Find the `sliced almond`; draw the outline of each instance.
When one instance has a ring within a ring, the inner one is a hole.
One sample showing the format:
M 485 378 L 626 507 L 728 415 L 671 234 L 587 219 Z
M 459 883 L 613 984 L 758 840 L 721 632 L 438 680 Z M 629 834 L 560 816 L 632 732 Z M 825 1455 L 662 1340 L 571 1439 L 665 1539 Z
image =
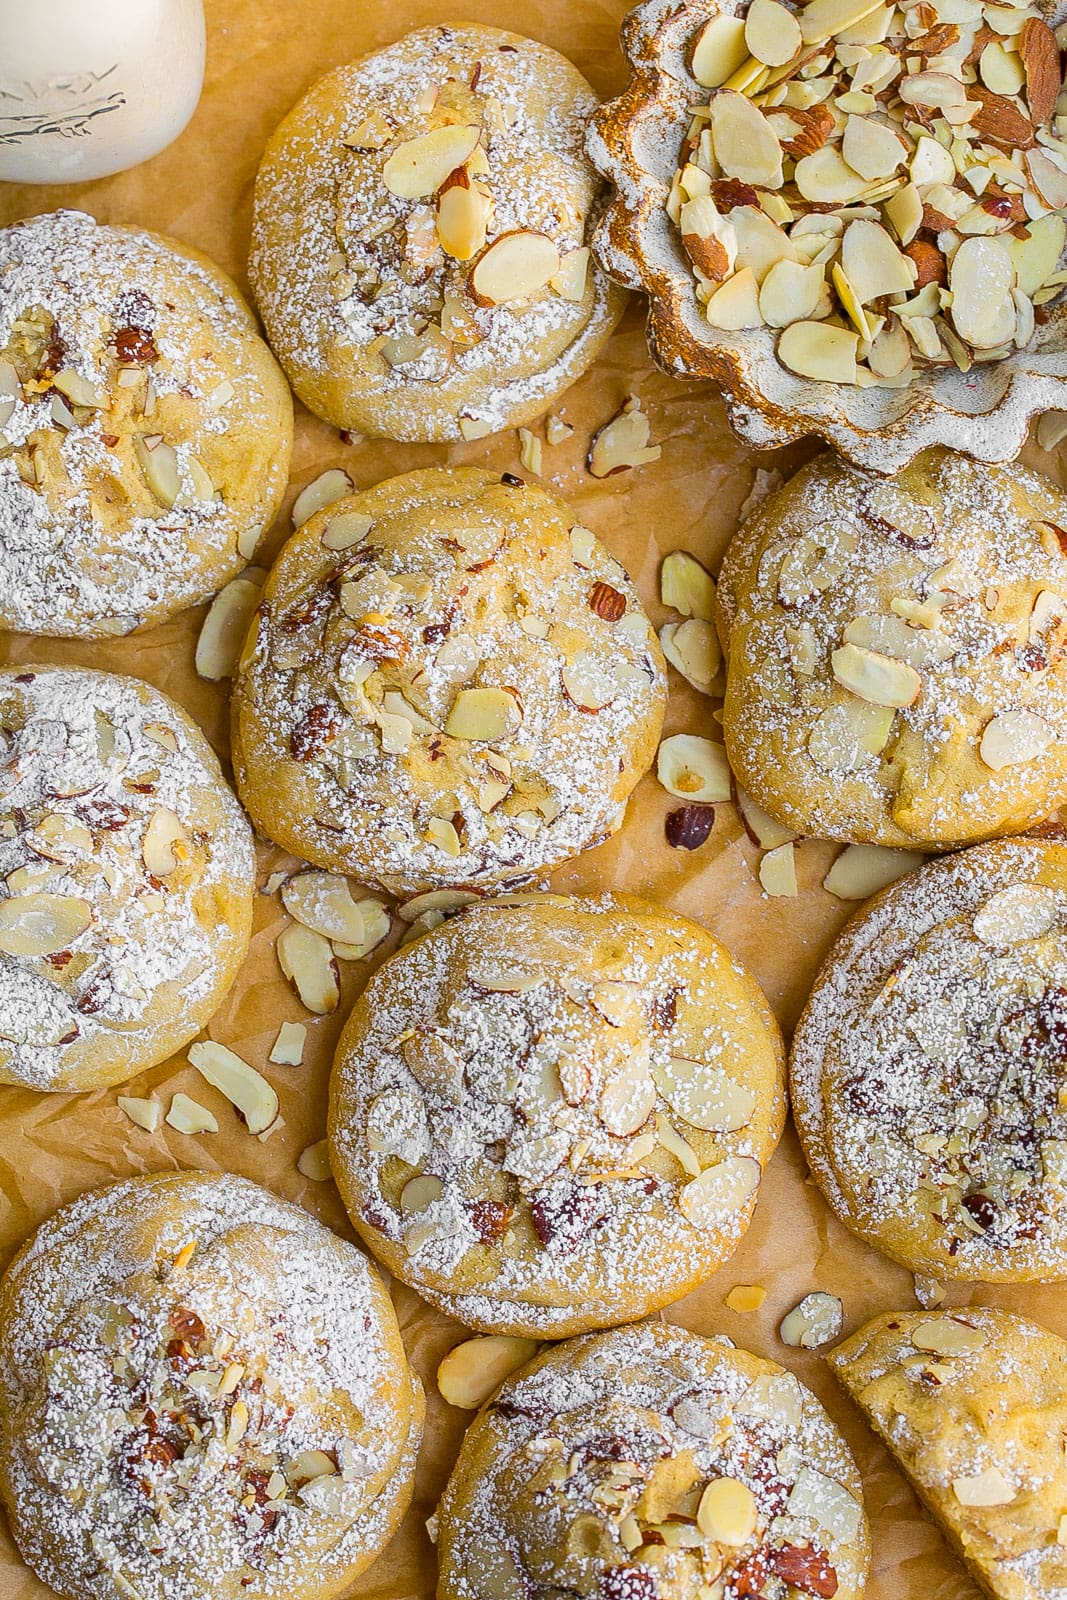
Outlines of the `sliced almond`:
M 592 256 L 589 248 L 584 246 L 567 253 L 562 259 L 559 271 L 549 280 L 550 288 L 563 299 L 578 304 L 584 301 L 588 286 Z M 553 419 L 549 418 L 545 428 L 549 444 L 561 443 L 561 437 L 551 426 Z M 569 436 L 569 429 L 562 438 Z M 554 438 L 553 431 L 558 435 Z
M 360 544 L 365 540 L 373 525 L 373 518 L 364 513 L 348 511 L 339 513 L 330 519 L 321 537 L 321 542 L 325 548 L 332 550 L 344 550 Z
M 918 1324 L 912 1332 L 911 1341 L 917 1349 L 943 1356 L 968 1355 L 985 1348 L 988 1339 L 983 1331 L 953 1317 L 938 1317 Z
M 799 891 L 796 874 L 795 851 L 794 843 L 788 842 L 768 851 L 761 859 L 758 871 L 761 887 L 767 895 L 775 897 L 795 897 Z
M 61 813 L 50 813 L 43 818 L 32 831 L 24 835 L 25 842 L 35 854 L 47 860 L 58 863 L 69 863 L 91 854 L 93 849 L 93 837 L 89 830 L 74 819 Z M 10 875 L 8 879 L 9 888 L 14 889 Z
M 116 1100 L 119 1107 L 137 1126 L 150 1133 L 154 1133 L 158 1130 L 163 1114 L 161 1104 L 153 1098 L 134 1097 L 119 1095 Z
M 704 1231 L 736 1228 L 739 1215 L 753 1198 L 760 1183 L 761 1167 L 754 1158 L 743 1156 L 731 1156 L 704 1171 L 684 1187 L 679 1196 L 679 1208 L 693 1226 Z
M 691 71 L 698 84 L 712 89 L 721 87 L 742 65 L 748 57 L 744 18 L 718 12 L 704 25 L 692 49 Z
M 911 292 L 916 274 L 915 266 L 897 247 L 886 230 L 878 223 L 865 219 L 857 219 L 849 224 L 844 233 L 841 250 L 841 264 L 862 304 L 866 305 L 884 295 Z
M 514 736 L 522 723 L 522 709 L 515 695 L 507 689 L 488 687 L 461 690 L 457 695 L 445 724 L 444 733 L 453 738 L 483 743 L 491 743 Z
M 590 651 L 582 651 L 573 660 L 561 669 L 561 682 L 567 697 L 574 706 L 585 713 L 595 713 L 610 705 L 619 695 L 619 683 L 609 664 Z
M 176 504 L 181 492 L 181 478 L 176 450 L 157 436 L 137 436 L 134 441 L 134 452 L 150 492 L 168 510 Z
M 430 1174 L 422 1174 L 410 1180 L 403 1188 L 400 1198 L 401 1211 L 406 1216 L 415 1215 L 424 1211 L 439 1200 L 444 1192 L 444 1186 L 440 1178 Z
M 246 574 L 227 583 L 213 600 L 202 625 L 196 645 L 195 665 L 198 675 L 209 681 L 220 681 L 234 675 L 252 617 L 262 597 L 262 576 L 255 580 Z
M 470 274 L 469 282 L 472 295 L 479 305 L 491 306 L 530 298 L 545 288 L 560 270 L 560 258 L 557 246 L 547 235 L 527 230 L 517 230 L 497 237 L 477 260 Z
M 785 329 L 779 338 L 778 355 L 783 364 L 798 375 L 835 383 L 854 383 L 856 379 L 856 354 L 859 342 L 858 335 L 852 331 L 816 321 L 800 321 Z
M 785 1345 L 795 1348 L 816 1349 L 836 1339 L 840 1333 L 843 1323 L 843 1309 L 841 1300 L 837 1296 L 816 1290 L 804 1297 L 785 1317 L 779 1327 L 779 1336 Z
M 880 7 L 884 0 L 812 0 L 801 12 L 801 32 L 805 44 L 812 45 L 820 43 L 855 26 Z
M 650 421 L 639 405 L 624 409 L 594 435 L 587 460 L 587 467 L 592 477 L 605 478 L 659 459 L 662 447 L 649 445 Z
M 679 1057 L 672 1057 L 652 1065 L 652 1076 L 663 1097 L 682 1121 L 693 1127 L 715 1132 L 735 1132 L 749 1125 L 754 1114 L 756 1101 L 754 1093 L 716 1064 Z
M 736 1549 L 747 1544 L 755 1533 L 758 1517 L 757 1503 L 752 1490 L 738 1479 L 721 1477 L 710 1482 L 704 1490 L 697 1509 L 697 1526 L 703 1535 L 717 1544 Z
M 786 1514 L 791 1518 L 813 1520 L 818 1527 L 826 1530 L 834 1540 L 847 1547 L 855 1544 L 864 1520 L 862 1505 L 850 1491 L 833 1479 L 804 1465 L 798 1472 L 786 1506 Z
M 372 897 L 365 897 L 356 902 L 363 924 L 363 936 L 358 942 L 332 941 L 333 953 L 340 959 L 350 961 L 362 960 L 374 950 L 391 932 L 391 919 L 383 903 Z
M 1041 716 L 1027 709 L 1013 708 L 995 714 L 984 727 L 979 746 L 979 753 L 985 765 L 997 772 L 1009 766 L 1028 763 L 1043 754 L 1054 741 L 1054 735 L 1050 726 Z
M 467 1410 L 475 1410 L 491 1397 L 505 1380 L 532 1358 L 538 1348 L 536 1341 L 515 1337 L 496 1335 L 469 1339 L 456 1346 L 444 1357 L 437 1370 L 438 1389 L 446 1403 Z
M 831 667 L 835 679 L 851 692 L 868 702 L 885 707 L 903 708 L 912 704 L 920 693 L 921 679 L 913 667 L 894 658 L 850 644 L 846 644 L 831 653 Z
M 268 1058 L 273 1064 L 294 1065 L 302 1064 L 307 1034 L 306 1025 L 289 1022 L 283 1022 L 280 1026 Z
M 728 278 L 709 299 L 706 308 L 707 319 L 711 325 L 726 331 L 737 331 L 762 325 L 762 315 L 759 305 L 759 286 L 757 278 L 750 267 L 745 266 Z
M 894 709 L 872 705 L 863 701 L 854 700 L 827 707 L 814 718 L 808 737 L 808 751 L 813 761 L 825 770 L 833 772 L 852 772 L 867 764 L 871 756 L 879 754 L 889 740 L 895 718 Z
M 1015 884 L 993 893 L 974 913 L 972 927 L 977 938 L 992 948 L 1002 948 L 1042 937 L 1058 925 L 1060 918 L 1057 896 L 1054 890 L 1035 884 Z
M 14 956 L 43 957 L 67 949 L 91 926 L 93 919 L 91 905 L 84 899 L 41 891 L 0 900 L 0 952 Z
M 455 825 L 449 818 L 431 817 L 427 825 L 425 840 L 453 859 L 462 853 L 462 844 Z
M 716 161 L 726 175 L 759 187 L 778 189 L 783 181 L 781 145 L 766 117 L 748 98 L 731 89 L 723 88 L 711 99 L 710 124 Z
M 735 798 L 740 818 L 749 836 L 755 844 L 769 851 L 797 838 L 796 832 L 766 811 L 741 785 L 735 785 Z
M 413 898 L 399 907 L 398 914 L 403 921 L 410 924 L 429 911 L 439 912 L 446 914 L 459 910 L 468 905 L 477 903 L 479 896 L 473 892 L 460 890 L 442 889 L 429 891 Z
M 190 1135 L 197 1135 L 205 1132 L 214 1133 L 219 1132 L 217 1120 L 210 1111 L 180 1091 L 174 1095 L 165 1118 L 167 1124 L 179 1132 Z
M 1010 1504 L 1016 1499 L 1017 1491 L 997 1466 L 993 1465 L 972 1476 L 955 1478 L 952 1482 L 953 1491 L 958 1502 L 962 1505 L 973 1508 L 986 1508 Z
M 308 484 L 298 495 L 292 507 L 291 518 L 293 529 L 300 528 L 320 510 L 353 492 L 355 484 L 344 469 L 334 468 L 326 470 Z
M 853 844 L 848 846 L 838 855 L 823 882 L 823 888 L 841 900 L 863 900 L 922 865 L 926 858 L 920 853 L 874 845 Z
M 660 598 L 663 604 L 679 612 L 685 617 L 698 619 L 708 623 L 713 622 L 715 611 L 715 583 L 707 569 L 686 550 L 675 550 L 664 558 L 660 571 Z
M 193 1043 L 188 1052 L 190 1061 L 210 1085 L 218 1090 L 230 1100 L 253 1134 L 260 1134 L 273 1123 L 278 1114 L 279 1105 L 277 1093 L 264 1077 L 233 1051 L 213 1040 Z
M 657 759 L 657 778 L 668 793 L 685 800 L 712 803 L 729 801 L 732 791 L 732 777 L 724 746 L 697 735 L 677 734 L 661 742 Z
M 704 693 L 709 693 L 722 665 L 721 649 L 716 631 L 711 623 L 694 617 L 683 623 L 666 625 L 660 631 L 660 642 L 665 658 L 693 687 Z
M 75 405 L 90 408 L 100 408 L 104 403 L 105 397 L 98 391 L 93 383 L 73 369 L 63 369 L 57 373 L 52 381 L 52 386 L 63 394 Z
M 907 159 L 908 148 L 904 140 L 894 128 L 876 121 L 869 116 L 848 116 L 842 140 L 841 152 L 847 165 L 869 181 L 892 176 Z
M 821 264 L 807 266 L 784 259 L 772 266 L 759 290 L 759 310 L 763 322 L 772 327 L 779 328 L 813 316 L 818 309 L 825 287 L 825 272 Z
M 800 27 L 794 14 L 776 0 L 751 0 L 745 19 L 745 41 L 752 56 L 765 65 L 781 67 L 800 52 L 802 42 Z
M 297 1167 L 301 1174 L 314 1182 L 324 1182 L 329 1180 L 332 1175 L 328 1151 L 328 1142 L 324 1139 L 306 1148 L 298 1158 Z
M 189 834 L 175 813 L 168 808 L 160 806 L 154 809 L 149 819 L 142 841 L 142 857 L 147 871 L 155 877 L 167 877 L 189 858 Z
M 1014 264 L 1006 245 L 997 237 L 971 237 L 964 240 L 954 254 L 949 270 L 949 286 L 952 293 L 951 317 L 954 328 L 967 345 L 980 349 L 992 349 L 1012 338 L 1015 331 L 1017 313 L 1011 294 L 1015 279 Z
M 478 127 L 456 123 L 435 128 L 401 143 L 388 159 L 383 167 L 382 180 L 389 192 L 402 199 L 424 199 L 434 195 L 452 173 L 463 166 L 472 155 L 482 135 Z
M 606 1083 L 598 1102 L 598 1115 L 605 1128 L 616 1137 L 627 1137 L 643 1126 L 654 1109 L 656 1098 L 656 1086 L 645 1061 L 636 1055 Z
M 293 985 L 301 1001 L 309 1011 L 318 1014 L 326 1014 L 335 1010 L 339 1002 L 339 993 L 337 969 L 330 943 L 325 937 L 295 921 L 281 931 L 276 942 L 276 953 L 284 975 Z
M 295 921 L 328 939 L 361 946 L 366 932 L 363 916 L 351 893 L 347 879 L 329 872 L 312 870 L 300 873 L 287 880 L 282 888 L 281 897 L 285 908 Z
M 491 199 L 479 188 L 457 185 L 445 189 L 438 198 L 436 217 L 436 232 L 444 251 L 455 260 L 464 262 L 473 260 L 485 246 L 492 205 Z

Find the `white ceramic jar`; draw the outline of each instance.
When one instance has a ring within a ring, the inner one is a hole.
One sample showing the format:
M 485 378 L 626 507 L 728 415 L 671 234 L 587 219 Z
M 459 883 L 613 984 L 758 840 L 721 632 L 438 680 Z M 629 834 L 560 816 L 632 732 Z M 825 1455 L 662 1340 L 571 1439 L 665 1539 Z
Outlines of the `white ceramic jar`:
M 203 0 L 0 0 L 0 179 L 33 183 L 79 182 L 113 173 L 140 163 L 170 144 L 187 124 L 198 102 L 203 80 L 205 44 Z

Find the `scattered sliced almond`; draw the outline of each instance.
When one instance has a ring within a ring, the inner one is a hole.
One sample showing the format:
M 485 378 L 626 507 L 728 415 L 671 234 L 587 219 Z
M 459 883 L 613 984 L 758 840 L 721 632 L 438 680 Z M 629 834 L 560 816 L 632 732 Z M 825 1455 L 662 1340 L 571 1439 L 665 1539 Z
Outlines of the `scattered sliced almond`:
M 324 1182 L 329 1180 L 332 1175 L 328 1151 L 328 1142 L 324 1139 L 306 1148 L 298 1158 L 297 1167 L 301 1174 L 314 1182 Z
M 317 1014 L 326 1014 L 336 1009 L 340 998 L 336 964 L 329 940 L 295 921 L 281 931 L 276 942 L 276 951 L 283 973 L 292 984 L 305 1008 Z
M 485 246 L 492 202 L 488 195 L 475 186 L 467 187 L 456 184 L 441 193 L 437 201 L 436 232 L 445 253 L 458 261 L 465 262 L 473 260 Z
M 532 1358 L 538 1347 L 536 1342 L 528 1339 L 499 1335 L 468 1339 L 454 1347 L 442 1360 L 437 1370 L 438 1390 L 447 1403 L 462 1409 L 475 1410 L 491 1397 L 505 1380 Z
M 306 1025 L 290 1022 L 282 1022 L 268 1058 L 274 1064 L 301 1066 L 306 1042 L 307 1030 Z
M 864 700 L 856 699 L 830 705 L 815 716 L 808 737 L 808 751 L 813 761 L 824 770 L 834 772 L 849 772 L 857 770 L 867 764 L 872 756 L 880 753 L 888 742 L 895 719 L 895 708 L 875 705 Z
M 426 892 L 413 898 L 399 907 L 398 914 L 405 923 L 412 923 L 429 911 L 440 912 L 446 914 L 459 910 L 468 905 L 476 903 L 480 897 L 471 891 L 441 889 Z
M 756 1529 L 758 1514 L 756 1499 L 751 1489 L 739 1480 L 723 1476 L 710 1482 L 703 1492 L 697 1510 L 697 1526 L 703 1535 L 717 1544 L 732 1548 L 738 1548 L 750 1542 Z
M 119 1095 L 116 1100 L 119 1107 L 131 1121 L 148 1133 L 154 1133 L 158 1130 L 163 1113 L 161 1104 L 153 1098 L 147 1098 Z
M 843 1310 L 841 1301 L 837 1296 L 819 1291 L 814 1291 L 803 1298 L 785 1317 L 780 1325 L 779 1336 L 784 1344 L 795 1348 L 816 1349 L 838 1338 L 843 1324 Z
M 234 675 L 252 617 L 261 599 L 264 573 L 256 568 L 227 583 L 214 598 L 202 625 L 197 641 L 195 663 L 197 674 L 208 681 L 220 681 Z
M 956 1499 L 962 1505 L 973 1508 L 986 1508 L 1010 1504 L 1016 1499 L 1017 1491 L 995 1464 L 975 1476 L 954 1478 L 952 1485 Z
M 189 835 L 179 818 L 168 808 L 160 806 L 155 808 L 149 819 L 142 842 L 142 857 L 147 871 L 155 877 L 168 877 L 188 858 Z
M 660 642 L 665 658 L 691 686 L 704 693 L 709 693 L 722 665 L 721 650 L 716 630 L 712 624 L 697 618 L 691 618 L 680 624 L 667 624 L 660 631 Z
M 891 657 L 847 643 L 831 653 L 831 667 L 835 679 L 854 694 L 868 702 L 885 707 L 902 708 L 911 705 L 917 698 L 921 689 L 921 678 L 912 666 Z
M 278 1096 L 267 1080 L 237 1054 L 214 1040 L 193 1043 L 188 1052 L 190 1062 L 210 1084 L 229 1099 L 246 1123 L 250 1133 L 259 1134 L 272 1125 L 278 1114 Z
M 573 303 L 581 303 L 585 298 L 589 279 L 592 256 L 589 248 L 583 246 L 571 251 L 563 257 L 559 271 L 549 280 L 551 289 L 560 297 Z M 559 439 L 549 437 L 549 443 L 559 443 Z
M 836 858 L 823 882 L 823 888 L 843 900 L 864 900 L 922 865 L 926 857 L 920 853 L 874 845 L 848 845 Z
M 373 526 L 373 518 L 365 513 L 350 511 L 338 513 L 330 519 L 321 537 L 321 542 L 326 549 L 341 550 L 348 549 L 363 542 Z
M 754 1093 L 717 1064 L 697 1061 L 682 1057 L 670 1057 L 666 1061 L 652 1064 L 652 1076 L 663 1097 L 680 1120 L 692 1127 L 718 1132 L 735 1132 L 749 1125 L 754 1114 L 756 1101 Z
M 1002 948 L 1040 938 L 1057 926 L 1061 918 L 1056 891 L 1041 885 L 1020 883 L 1009 886 L 992 894 L 975 912 L 972 919 L 972 926 L 976 937 L 991 948 Z
M 660 459 L 661 447 L 649 445 L 650 431 L 649 419 L 638 404 L 629 404 L 594 435 L 587 461 L 588 470 L 593 477 L 604 478 Z
M 660 571 L 660 598 L 663 604 L 681 613 L 683 617 L 697 619 L 710 624 L 714 621 L 716 592 L 714 581 L 707 569 L 686 550 L 675 550 L 664 558 Z
M 158 436 L 137 436 L 134 441 L 134 452 L 151 493 L 166 508 L 173 508 L 181 492 L 181 480 L 176 450 Z
M 668 793 L 684 800 L 711 803 L 729 801 L 732 793 L 732 778 L 724 746 L 697 735 L 678 734 L 665 739 L 660 745 L 657 758 L 657 778 Z
M 348 473 L 339 467 L 325 471 L 308 484 L 298 495 L 292 507 L 291 518 L 293 529 L 300 528 L 320 510 L 353 492 L 354 484 Z
M 363 914 L 352 897 L 348 880 L 338 875 L 318 870 L 309 870 L 297 874 L 286 881 L 282 887 L 281 896 L 285 908 L 295 921 L 328 939 L 361 946 L 365 935 Z
M 938 1317 L 919 1324 L 912 1332 L 912 1342 L 917 1349 L 943 1356 L 950 1356 L 972 1354 L 984 1348 L 988 1341 L 983 1331 L 953 1317 Z
M 206 1132 L 215 1133 L 219 1132 L 217 1120 L 210 1111 L 180 1091 L 174 1095 L 165 1119 L 169 1126 L 184 1134 L 195 1135 Z
M 762 857 L 759 867 L 759 879 L 765 894 L 776 897 L 795 897 L 798 892 L 794 846 L 792 842 L 783 844 L 768 852 Z
M 797 833 L 761 807 L 740 785 L 735 785 L 735 798 L 739 814 L 747 833 L 754 843 L 769 851 L 797 838 Z
M 712 89 L 721 87 L 747 60 L 749 49 L 745 38 L 745 18 L 717 12 L 703 27 L 694 44 L 691 59 L 691 71 L 698 84 Z

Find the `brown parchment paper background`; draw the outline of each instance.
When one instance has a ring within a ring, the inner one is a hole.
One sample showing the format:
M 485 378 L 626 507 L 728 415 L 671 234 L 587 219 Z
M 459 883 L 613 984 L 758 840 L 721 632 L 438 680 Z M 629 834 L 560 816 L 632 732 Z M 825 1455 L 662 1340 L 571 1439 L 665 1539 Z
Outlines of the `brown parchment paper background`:
M 604 97 L 619 91 L 625 78 L 616 34 L 627 0 L 528 0 L 503 14 L 498 0 L 289 0 L 208 0 L 208 69 L 203 99 L 188 129 L 170 149 L 133 171 L 89 184 L 46 188 L 0 184 L 0 225 L 58 206 L 78 206 L 101 220 L 148 225 L 206 250 L 243 284 L 253 178 L 266 137 L 296 99 L 325 71 L 432 21 L 464 19 L 512 26 L 554 46 L 574 60 Z M 259 896 L 249 960 L 208 1032 L 265 1071 L 278 1089 L 285 1126 L 264 1145 L 248 1134 L 231 1108 L 180 1056 L 125 1086 L 130 1094 L 189 1092 L 215 1112 L 221 1131 L 193 1139 L 163 1126 L 153 1137 L 134 1127 L 116 1107 L 114 1091 L 75 1097 L 0 1089 L 0 1266 L 46 1215 L 87 1188 L 131 1174 L 176 1167 L 223 1168 L 251 1177 L 351 1236 L 333 1183 L 310 1183 L 295 1168 L 301 1150 L 324 1135 L 328 1064 L 344 1017 L 373 963 L 345 964 L 341 1008 L 332 1018 L 309 1018 L 281 976 L 272 948 L 284 917 L 276 897 Z M 576 429 L 572 440 L 544 451 L 545 475 L 629 569 L 658 625 L 657 568 L 664 553 L 689 548 L 716 570 L 758 467 L 791 471 L 805 450 L 756 456 L 734 440 L 713 387 L 670 380 L 650 368 L 636 304 L 600 361 L 557 407 Z M 816 1286 L 841 1295 L 848 1331 L 877 1310 L 914 1305 L 912 1277 L 857 1242 L 833 1218 L 809 1181 L 791 1129 L 767 1172 L 753 1226 L 734 1259 L 709 1283 L 666 1315 L 697 1331 L 719 1332 L 792 1368 L 821 1395 L 847 1435 L 862 1468 L 875 1541 L 869 1600 L 975 1600 L 977 1592 L 858 1417 L 836 1391 L 818 1355 L 784 1349 L 775 1333 L 782 1314 Z M 693 856 L 667 848 L 662 821 L 675 802 L 646 777 L 617 838 L 556 873 L 552 887 L 562 891 L 623 887 L 669 905 L 710 927 L 759 977 L 787 1030 L 794 1022 L 818 965 L 849 909 L 820 888 L 834 848 L 812 840 L 798 846 L 799 897 L 768 900 L 753 874 L 759 853 L 744 836 L 732 806 L 718 806 L 712 839 Z M 435 1587 L 435 1561 L 424 1527 L 447 1476 L 468 1416 L 444 1404 L 433 1382 L 437 1362 L 464 1332 L 398 1284 L 394 1296 L 410 1357 L 428 1387 L 429 1412 L 414 1505 L 399 1537 L 351 1592 L 375 1600 L 428 1600 Z M 99 645 L 4 637 L 0 660 L 78 663 L 141 675 L 193 713 L 227 763 L 227 685 L 208 685 L 195 675 L 193 653 L 203 607 L 147 634 Z M 327 467 L 343 464 L 359 488 L 397 472 L 447 461 L 519 470 L 515 434 L 453 447 L 342 442 L 337 432 L 299 409 L 291 486 L 284 513 L 259 559 L 273 556 L 289 528 L 288 510 L 298 489 Z M 640 394 L 663 452 L 660 462 L 599 484 L 583 470 L 588 440 L 632 390 Z M 949 1301 L 1011 1305 L 1067 1335 L 1067 1288 L 950 1289 Z M 48 1592 L 24 1567 L 0 1518 L 0 1600 L 46 1600 Z M 718 732 L 711 705 L 673 674 L 667 731 Z M 266 1064 L 278 1025 L 288 1019 L 309 1024 L 305 1062 L 295 1069 Z M 769 1291 L 761 1313 L 736 1315 L 722 1301 L 736 1283 L 760 1283 Z M 293 859 L 263 843 L 259 881 Z M 1030 446 L 1030 463 L 1067 478 L 1061 464 Z M 400 927 L 375 959 L 396 945 Z

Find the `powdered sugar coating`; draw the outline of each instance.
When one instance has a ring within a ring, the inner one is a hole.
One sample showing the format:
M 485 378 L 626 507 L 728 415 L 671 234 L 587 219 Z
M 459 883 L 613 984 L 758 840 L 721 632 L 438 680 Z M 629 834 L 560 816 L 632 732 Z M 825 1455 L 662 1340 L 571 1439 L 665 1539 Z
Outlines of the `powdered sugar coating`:
M 399 1520 L 408 1499 L 422 1416 L 422 1394 L 408 1370 L 389 1298 L 367 1259 L 301 1212 L 242 1178 L 185 1172 L 137 1180 L 88 1194 L 43 1225 L 11 1267 L 0 1293 L 0 1481 L 20 1548 L 39 1576 L 73 1600 L 319 1599 L 335 1594 L 373 1559 Z
M 632 897 L 529 895 L 473 906 L 399 952 L 375 975 L 349 1021 L 336 1057 L 331 1096 L 332 1163 L 341 1192 L 365 1241 L 393 1272 L 452 1315 L 487 1331 L 559 1336 L 639 1316 L 679 1298 L 727 1259 L 749 1224 L 760 1174 L 780 1135 L 784 1114 L 780 1037 L 768 1006 L 749 974 L 702 928 Z M 690 1220 L 686 1190 L 701 1171 L 747 1175 L 751 1176 L 715 1216 Z M 407 1184 L 429 1176 L 441 1191 L 427 1204 Z
M 127 633 L 203 600 L 242 568 L 279 506 L 285 489 L 292 430 L 291 400 L 282 377 L 235 286 L 207 258 L 179 243 L 133 228 L 100 225 L 82 212 L 63 211 L 32 218 L 0 233 L 0 625 L 42 634 L 96 637 Z M 139 451 L 157 447 L 174 451 L 178 499 L 167 507 L 149 484 Z
M 1025 1318 L 997 1308 L 969 1306 L 942 1318 L 919 1312 L 887 1313 L 873 1319 L 829 1355 L 830 1369 L 873 1426 L 983 1590 L 998 1600 L 1064 1600 L 1067 1595 L 1067 1549 L 1059 1538 L 1067 1484 L 1062 1440 L 1067 1423 L 1067 1342 Z M 974 1348 L 951 1353 L 934 1347 L 946 1341 L 964 1335 Z
M 705 1586 L 729 1600 L 756 1593 L 775 1600 L 797 1593 L 833 1594 L 851 1600 L 862 1594 L 869 1549 L 859 1475 L 840 1435 L 815 1397 L 785 1370 L 718 1339 L 706 1339 L 665 1324 L 650 1323 L 584 1337 L 553 1348 L 507 1382 L 470 1427 L 440 1509 L 441 1600 L 511 1600 L 530 1592 L 563 1592 L 625 1600 L 689 1600 Z M 708 1482 L 731 1478 L 754 1505 L 753 1530 L 731 1545 L 714 1537 L 712 1520 L 696 1517 Z M 792 1589 L 788 1575 L 809 1580 Z
M 595 266 L 571 299 L 547 286 L 520 301 L 480 305 L 469 289 L 471 262 L 445 255 L 434 231 L 434 197 L 401 199 L 383 183 L 383 166 L 401 143 L 453 122 L 481 128 L 481 158 L 474 180 L 485 185 L 492 202 L 488 241 L 522 229 L 549 237 L 563 258 L 586 248 L 590 214 L 600 185 L 583 152 L 584 124 L 597 98 L 571 63 L 544 45 L 497 29 L 469 24 L 426 28 L 323 78 L 288 116 L 270 142 L 257 181 L 249 275 L 271 340 L 300 396 L 316 412 L 341 426 L 401 439 L 458 440 L 463 419 L 488 433 L 532 419 L 586 369 L 618 320 L 625 298 Z M 434 345 L 393 364 L 382 351 L 384 340 L 419 335 L 428 327 L 436 330 Z
M 1067 1270 L 1067 1222 L 1063 1213 L 1067 1169 L 1067 1107 L 1061 1095 L 1067 1004 L 1067 848 L 1057 839 L 1018 839 L 979 846 L 910 874 L 879 895 L 856 917 L 829 956 L 796 1031 L 791 1065 L 793 1110 L 811 1168 L 833 1209 L 850 1228 L 917 1272 L 943 1277 L 997 1281 L 1061 1277 Z
M 165 696 L 139 680 L 83 669 L 36 666 L 0 672 L 0 880 L 0 1080 L 44 1090 L 80 1089 L 118 1082 L 163 1059 L 196 1033 L 215 1009 L 246 951 L 255 873 L 251 832 L 209 746 L 190 718 Z M 36 952 L 12 942 L 12 934 L 46 935 L 59 918 L 73 937 L 42 939 Z M 178 856 L 163 843 L 158 858 L 153 840 L 174 838 Z
M 621 824 L 626 798 L 654 757 L 666 695 L 663 662 L 656 639 L 626 573 L 556 497 L 515 479 L 466 468 L 409 473 L 327 507 L 293 537 L 277 559 L 251 630 L 234 686 L 234 759 L 238 788 L 258 827 L 318 865 L 348 871 L 391 892 L 511 882 L 542 872 L 613 833 Z M 506 714 L 499 725 L 460 735 L 452 718 L 468 690 L 490 690 Z M 598 709 L 577 704 L 572 694 L 587 694 Z M 337 549 L 339 530 L 355 542 Z
M 940 449 L 922 454 L 891 482 L 866 474 L 826 454 L 804 468 L 744 526 L 726 555 L 719 584 L 720 629 L 730 654 L 723 727 L 732 765 L 743 785 L 772 813 L 800 832 L 850 841 L 934 850 L 1020 830 L 1046 814 L 1067 794 L 1067 653 L 1067 561 L 1059 531 L 1067 526 L 1067 500 L 1051 481 L 1017 467 L 989 467 Z M 844 646 L 865 650 L 864 663 L 893 673 L 893 693 L 880 700 L 877 684 L 866 700 L 842 681 Z M 1013 734 L 992 750 L 986 737 L 994 721 Z M 836 719 L 863 716 L 860 731 L 842 731 Z M 1029 738 L 1017 739 L 1018 723 L 1020 712 Z

